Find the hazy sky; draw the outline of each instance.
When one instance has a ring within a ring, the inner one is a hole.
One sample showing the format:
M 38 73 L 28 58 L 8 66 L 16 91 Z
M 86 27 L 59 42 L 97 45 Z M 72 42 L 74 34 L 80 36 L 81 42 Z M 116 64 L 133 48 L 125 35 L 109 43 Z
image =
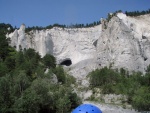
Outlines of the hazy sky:
M 69 25 L 78 23 L 81 24 L 92 23 L 92 22 L 100 20 L 101 17 L 106 17 L 109 12 L 113 12 L 117 10 L 128 11 L 134 11 L 138 10 L 140 11 L 150 9 L 150 0 L 0 0 L 0 23 L 9 23 L 14 26 L 21 27 L 19 26 L 23 23 L 27 26 L 45 26 L 56 23 Z

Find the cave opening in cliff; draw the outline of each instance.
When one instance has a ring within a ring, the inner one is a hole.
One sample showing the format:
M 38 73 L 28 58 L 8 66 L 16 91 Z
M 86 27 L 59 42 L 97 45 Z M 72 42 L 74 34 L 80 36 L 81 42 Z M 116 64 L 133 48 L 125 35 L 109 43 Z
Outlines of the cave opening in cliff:
M 72 63 L 71 59 L 67 59 L 63 60 L 60 64 L 61 65 L 70 66 Z

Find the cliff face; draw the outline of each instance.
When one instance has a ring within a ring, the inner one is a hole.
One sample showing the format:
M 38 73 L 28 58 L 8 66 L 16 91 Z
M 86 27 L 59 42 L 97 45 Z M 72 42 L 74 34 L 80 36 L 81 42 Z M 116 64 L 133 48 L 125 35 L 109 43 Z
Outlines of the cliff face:
M 66 60 L 71 60 L 72 65 L 68 67 L 72 70 L 68 71 L 78 77 L 86 74 L 90 71 L 96 68 L 110 65 L 114 68 L 120 68 L 122 67 L 131 71 L 140 71 L 144 72 L 146 68 L 150 63 L 150 15 L 145 15 L 137 17 L 128 17 L 124 14 L 118 12 L 117 16 L 112 17 L 112 19 L 108 23 L 104 22 L 100 25 L 90 28 L 60 28 L 56 27 L 51 29 L 43 30 L 33 30 L 28 33 L 25 33 L 25 25 L 22 25 L 19 30 L 16 30 L 12 33 L 7 36 L 11 38 L 11 46 L 16 46 L 16 50 L 27 48 L 32 48 L 39 52 L 42 57 L 47 53 L 52 54 L 57 58 L 58 65 Z
M 41 56 L 44 56 L 47 52 L 48 54 L 52 54 L 57 58 L 57 62 L 58 64 L 60 63 L 66 59 L 70 59 L 72 62 L 72 64 L 75 64 L 83 60 L 87 59 L 91 59 L 95 57 L 96 55 L 96 51 L 95 42 L 99 37 L 101 33 L 101 25 L 91 28 L 85 29 L 87 28 L 82 28 L 74 29 L 72 28 L 68 29 L 64 28 L 66 29 L 56 27 L 51 29 L 43 30 L 37 31 L 39 30 L 34 30 L 28 33 L 25 33 L 25 27 L 23 24 L 20 29 L 15 31 L 14 33 L 9 34 L 9 36 L 11 39 L 11 46 L 16 46 L 16 48 L 18 51 L 20 46 L 22 49 L 27 48 L 32 48 L 39 52 Z
M 98 39 L 97 52 L 98 53 L 97 56 L 98 64 L 101 66 L 107 66 L 111 65 L 114 68 L 120 68 L 122 67 L 129 70 L 130 71 L 139 71 L 144 72 L 147 67 L 150 63 L 150 15 L 146 15 L 137 17 L 127 17 L 125 14 L 119 13 L 118 12 L 117 16 L 113 17 L 109 22 L 106 29 L 103 29 L 100 38 Z M 104 26 L 104 25 L 105 24 L 101 25 Z

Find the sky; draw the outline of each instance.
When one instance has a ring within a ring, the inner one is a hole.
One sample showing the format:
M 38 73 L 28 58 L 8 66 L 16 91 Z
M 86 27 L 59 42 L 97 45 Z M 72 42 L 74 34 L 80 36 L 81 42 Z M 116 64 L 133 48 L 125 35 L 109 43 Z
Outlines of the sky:
M 26 27 L 31 26 L 29 27 L 36 26 L 40 26 L 44 27 L 46 26 L 56 24 L 54 23 L 69 25 L 79 23 L 77 24 L 82 24 L 91 23 L 95 21 L 99 21 L 101 17 L 106 18 L 108 13 L 118 11 L 116 10 L 129 11 L 139 11 L 146 10 L 150 9 L 150 0 L 0 0 L 0 23 L 8 23 L 12 25 L 14 27 L 20 27 L 20 25 L 24 23 Z

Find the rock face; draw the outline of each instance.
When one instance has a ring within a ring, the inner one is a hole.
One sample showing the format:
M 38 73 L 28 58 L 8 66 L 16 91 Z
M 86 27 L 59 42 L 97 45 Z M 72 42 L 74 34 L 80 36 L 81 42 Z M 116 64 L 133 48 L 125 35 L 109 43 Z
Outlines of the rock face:
M 55 56 L 57 61 L 57 64 L 62 64 L 70 62 L 70 66 L 69 67 L 67 63 L 66 69 L 69 68 L 69 74 L 70 74 L 77 78 L 82 79 L 92 70 L 96 67 L 97 52 L 96 51 L 97 40 L 101 34 L 101 25 L 96 26 L 91 28 L 61 28 L 55 27 L 51 29 L 43 30 L 33 30 L 27 33 L 25 33 L 25 25 L 21 25 L 20 29 L 15 31 L 6 37 L 10 37 L 11 41 L 11 46 L 15 46 L 17 50 L 23 49 L 26 48 L 32 48 L 39 52 L 42 57 L 47 53 Z M 85 84 L 86 82 L 82 83 Z
M 81 78 L 86 75 L 93 69 L 111 65 L 113 69 L 114 68 L 124 68 L 130 71 L 138 71 L 145 72 L 146 67 L 150 64 L 150 15 L 146 15 L 135 17 L 129 17 L 122 13 L 118 13 L 117 15 L 111 18 L 109 22 L 101 20 L 102 24 L 94 27 L 88 28 L 61 28 L 55 27 L 51 29 L 43 30 L 33 30 L 25 34 L 25 25 L 22 25 L 19 30 L 16 30 L 12 33 L 7 36 L 11 38 L 11 46 L 15 46 L 17 50 L 28 48 L 32 48 L 39 52 L 42 57 L 47 53 L 55 56 L 57 60 L 57 64 L 64 64 L 70 62 L 70 65 L 65 67 L 70 73 L 76 77 Z
M 27 48 L 32 48 L 39 52 L 42 57 L 47 53 L 50 54 L 54 55 L 57 59 L 57 63 L 59 64 L 64 61 L 67 60 L 71 60 L 72 64 L 76 64 L 81 61 L 88 59 L 91 59 L 96 58 L 96 42 L 99 37 L 101 33 L 101 25 L 91 28 L 85 29 L 87 28 L 80 28 L 76 29 L 70 28 L 71 29 L 63 28 L 65 29 L 56 27 L 51 29 L 43 30 L 37 31 L 39 30 L 34 30 L 28 33 L 25 33 L 25 25 L 22 25 L 20 29 L 19 30 L 15 30 L 14 33 L 9 34 L 9 36 L 7 36 L 11 38 L 11 46 L 16 46 L 16 48 L 18 51 L 21 47 L 22 49 Z
M 138 71 L 145 72 L 145 70 L 150 63 L 150 15 L 146 15 L 137 17 L 128 17 L 124 14 L 122 13 L 118 13 L 117 16 L 113 17 L 109 22 L 106 29 L 103 29 L 100 38 L 98 39 L 97 52 L 97 56 L 98 62 L 100 66 L 107 66 L 112 65 L 113 68 L 124 68 L 130 71 L 130 72 L 134 70 L 134 71 Z

